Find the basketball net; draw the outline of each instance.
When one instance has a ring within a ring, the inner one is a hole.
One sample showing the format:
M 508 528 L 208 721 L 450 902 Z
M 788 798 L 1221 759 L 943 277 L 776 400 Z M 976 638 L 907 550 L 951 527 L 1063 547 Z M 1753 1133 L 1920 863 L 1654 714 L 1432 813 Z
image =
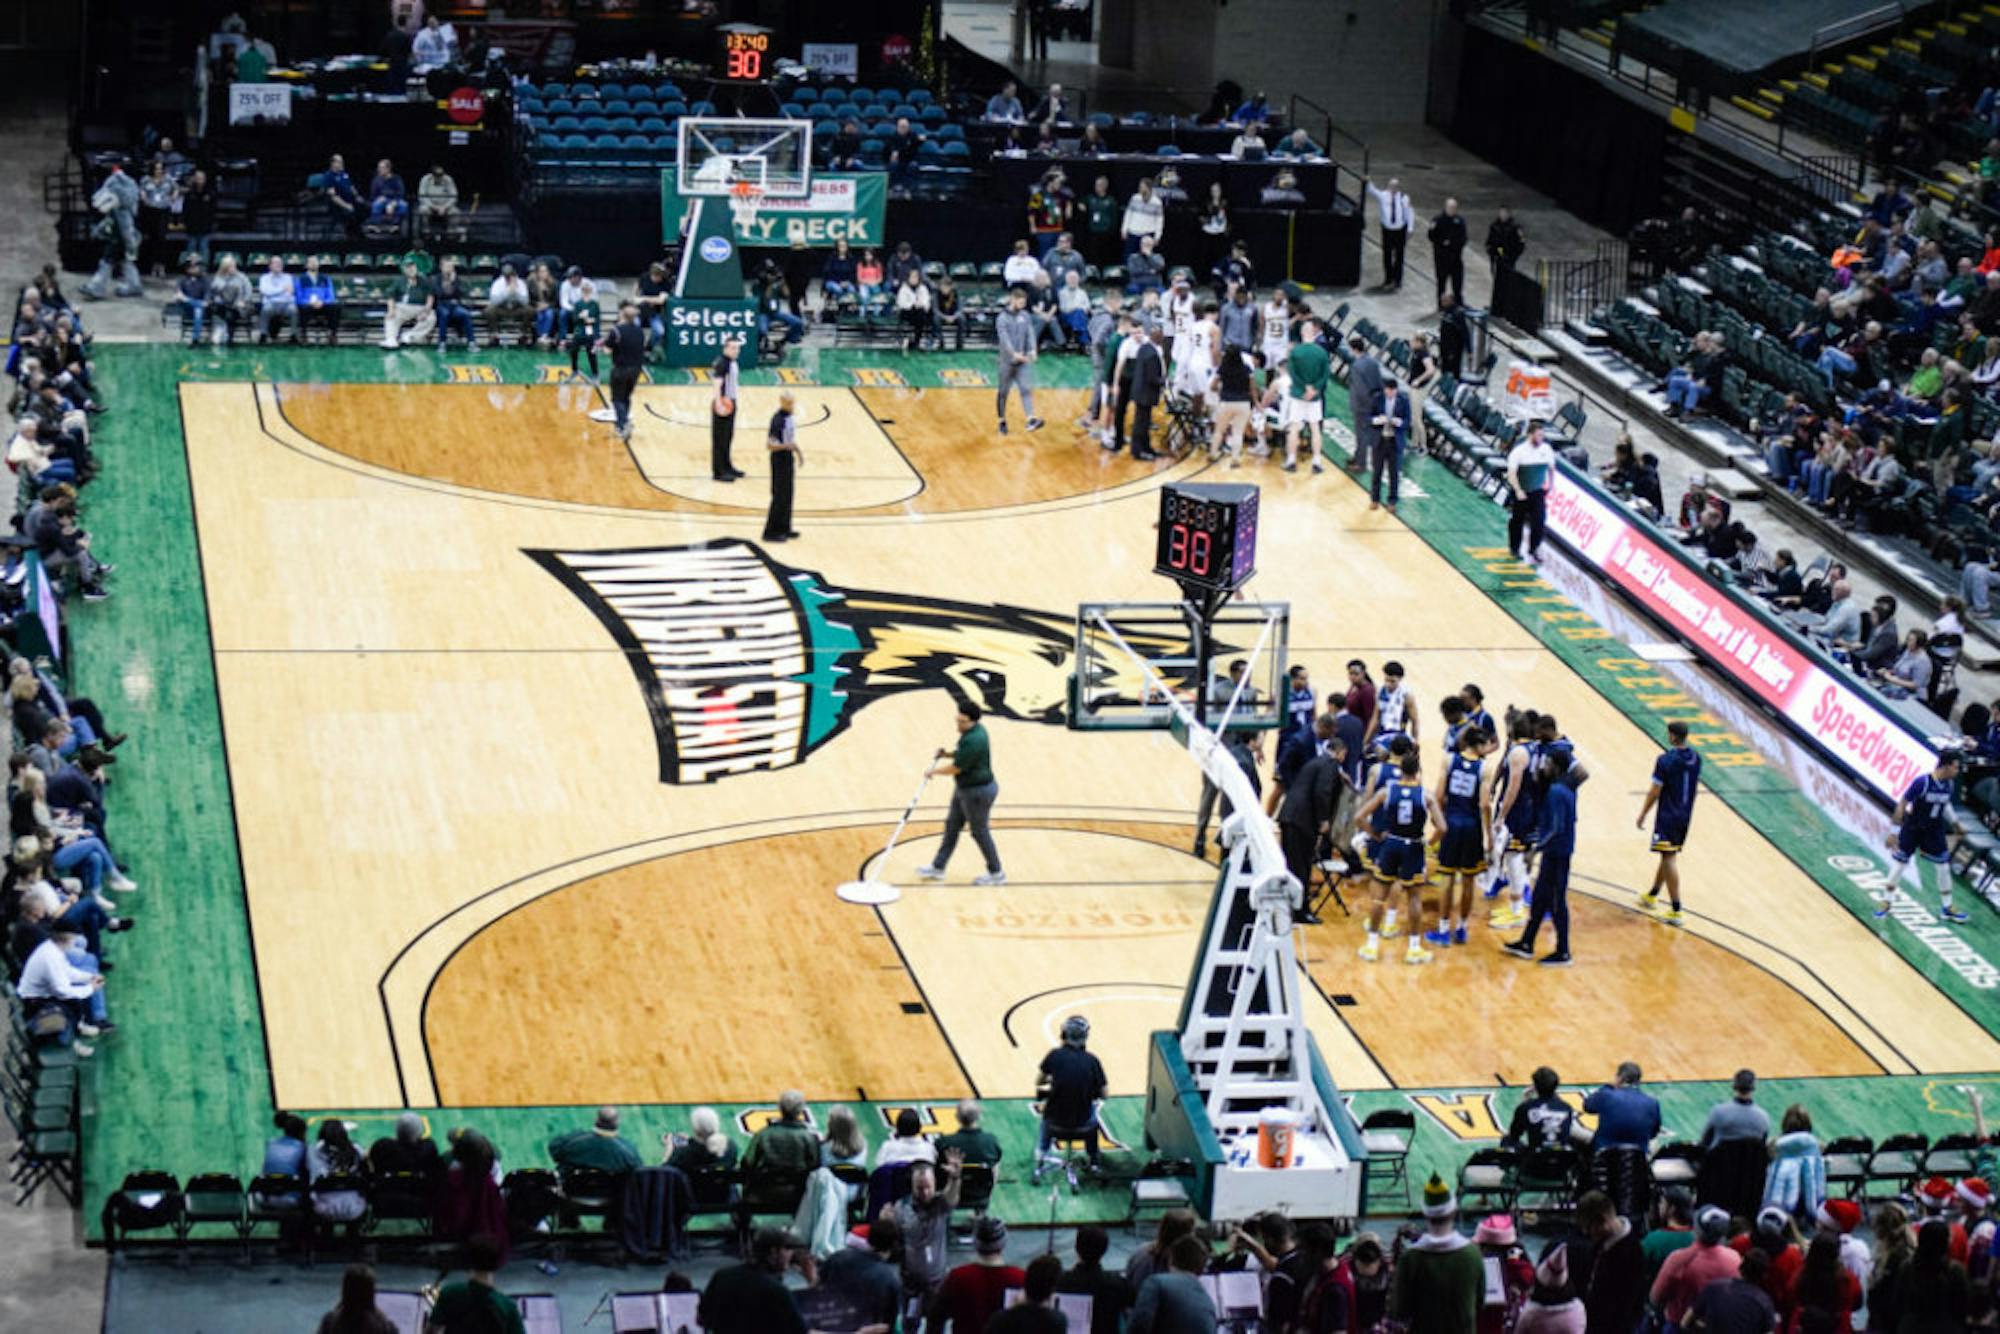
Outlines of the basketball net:
M 753 182 L 747 181 L 731 182 L 728 202 L 739 237 L 750 233 L 759 211 L 762 188 Z

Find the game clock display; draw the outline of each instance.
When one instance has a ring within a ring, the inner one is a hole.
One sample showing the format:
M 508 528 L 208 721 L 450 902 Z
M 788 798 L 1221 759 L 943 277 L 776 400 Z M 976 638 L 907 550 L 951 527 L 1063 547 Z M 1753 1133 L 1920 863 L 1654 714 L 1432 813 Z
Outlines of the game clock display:
M 1161 490 L 1155 572 L 1185 583 L 1218 590 L 1234 590 L 1254 575 L 1259 489 L 1247 484 L 1181 484 L 1166 486 Z
M 733 24 L 716 28 L 717 46 L 715 77 L 721 80 L 736 82 L 756 82 L 768 77 L 771 56 L 773 35 L 771 30 L 743 24 Z

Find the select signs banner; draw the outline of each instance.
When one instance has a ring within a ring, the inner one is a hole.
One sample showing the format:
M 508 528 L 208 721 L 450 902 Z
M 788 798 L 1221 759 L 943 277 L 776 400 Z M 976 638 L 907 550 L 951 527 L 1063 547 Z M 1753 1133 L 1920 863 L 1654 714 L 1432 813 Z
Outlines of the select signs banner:
M 846 239 L 854 248 L 883 246 L 887 182 L 885 173 L 815 173 L 807 199 L 762 199 L 757 218 L 750 226 L 733 228 L 736 245 L 758 247 L 788 247 L 797 240 L 809 246 L 830 248 L 838 239 Z M 661 172 L 663 240 L 675 242 L 691 200 L 679 194 L 675 172 L 670 169 Z

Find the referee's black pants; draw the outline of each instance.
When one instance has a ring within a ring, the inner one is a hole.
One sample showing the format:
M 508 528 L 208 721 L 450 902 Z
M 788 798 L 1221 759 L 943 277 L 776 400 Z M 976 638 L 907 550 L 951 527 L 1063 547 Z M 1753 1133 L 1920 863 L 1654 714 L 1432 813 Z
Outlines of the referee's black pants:
M 629 428 L 632 395 L 640 375 L 640 369 L 614 366 L 610 374 L 609 391 L 618 429 L 622 432 Z
M 733 414 L 727 415 L 712 412 L 711 427 L 711 473 L 716 480 L 732 478 L 736 473 L 731 457 L 731 450 L 735 418 Z
M 794 454 L 787 450 L 774 450 L 770 452 L 771 474 L 771 493 L 770 506 L 763 535 L 766 540 L 789 537 L 791 533 L 794 487 Z

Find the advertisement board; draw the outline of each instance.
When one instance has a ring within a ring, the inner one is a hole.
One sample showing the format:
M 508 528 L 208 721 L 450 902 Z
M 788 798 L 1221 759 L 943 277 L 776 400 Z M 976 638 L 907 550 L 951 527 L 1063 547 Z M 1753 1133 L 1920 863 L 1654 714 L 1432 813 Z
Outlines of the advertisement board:
M 1782 717 L 1797 734 L 1885 799 L 1894 802 L 1914 778 L 1934 767 L 1936 752 L 1929 738 L 1890 712 L 1857 678 L 1800 637 L 1711 580 L 1699 563 L 1659 530 L 1652 529 L 1566 465 L 1559 465 L 1550 489 L 1547 529 L 1590 570 L 1607 580 L 1688 645 L 1709 665 Z
M 789 247 L 797 240 L 810 247 L 832 247 L 837 240 L 846 239 L 854 249 L 883 246 L 888 177 L 883 173 L 823 173 L 812 175 L 809 197 L 792 199 L 763 197 L 754 220 L 734 225 L 733 237 L 738 246 Z M 678 239 L 680 222 L 687 212 L 689 200 L 678 191 L 676 172 L 670 169 L 661 173 L 662 223 L 667 243 Z

